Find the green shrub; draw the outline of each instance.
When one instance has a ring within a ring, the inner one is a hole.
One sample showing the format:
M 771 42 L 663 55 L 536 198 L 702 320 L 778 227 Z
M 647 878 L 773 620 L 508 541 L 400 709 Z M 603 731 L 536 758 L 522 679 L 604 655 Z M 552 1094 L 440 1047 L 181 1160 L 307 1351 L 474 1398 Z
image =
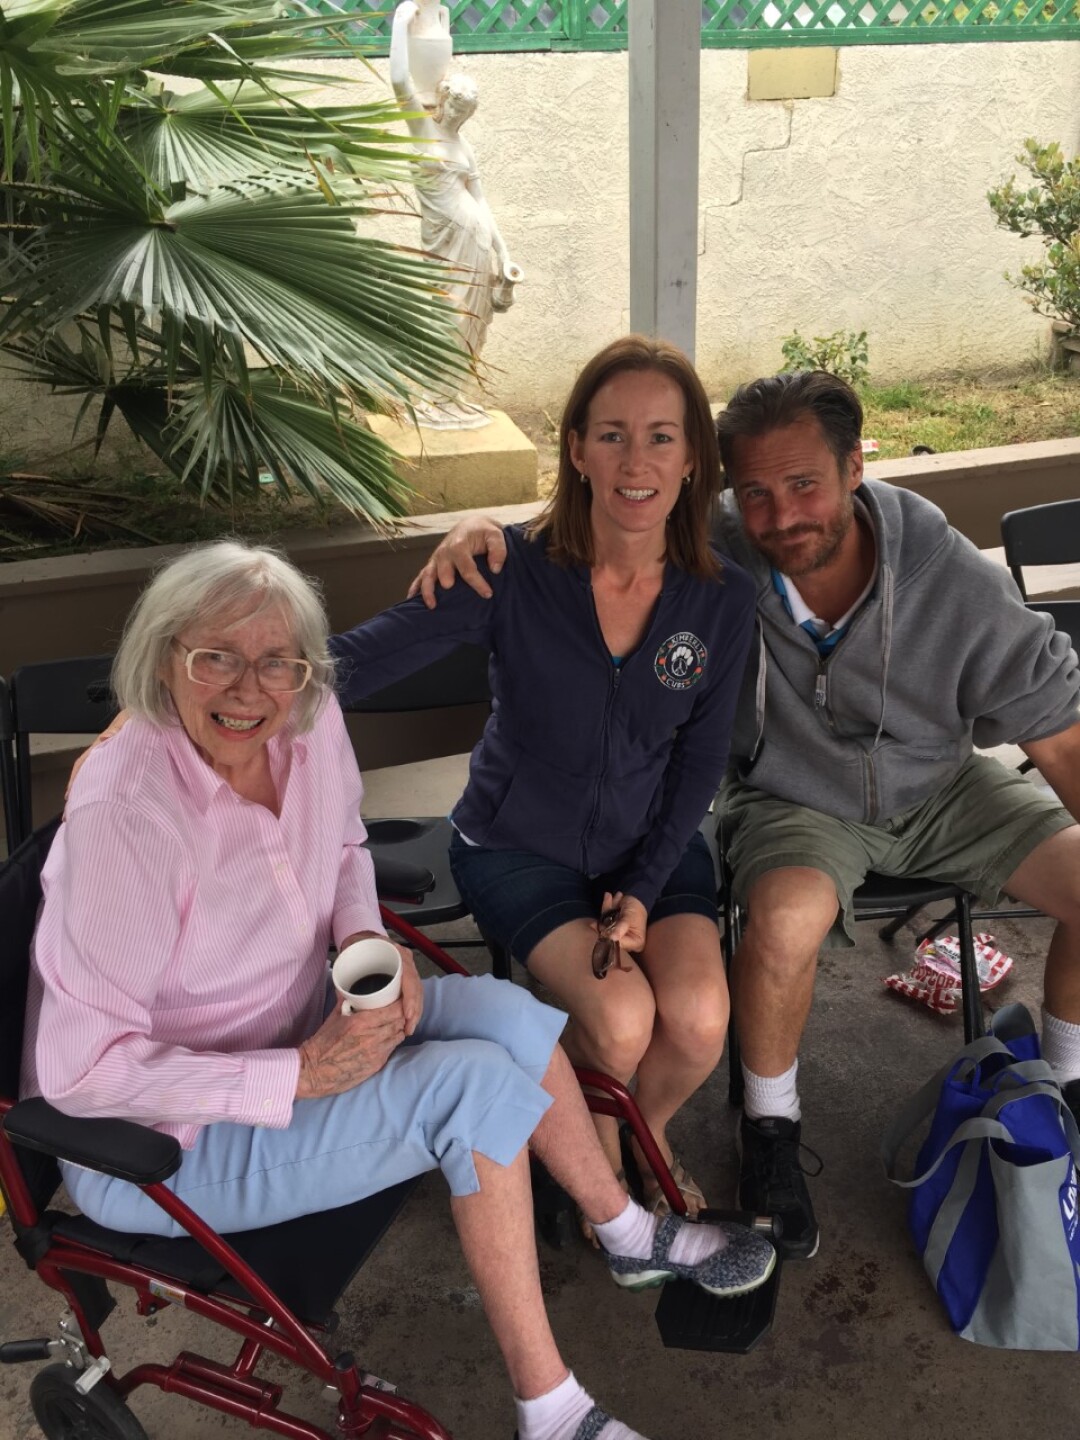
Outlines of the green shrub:
M 784 361 L 784 373 L 821 370 L 837 376 L 856 386 L 865 383 L 869 378 L 867 333 L 841 330 L 827 336 L 818 336 L 810 340 L 804 339 L 797 330 L 782 342 L 781 348 Z
M 310 91 L 335 79 L 313 68 L 324 57 L 328 18 L 299 3 L 293 12 L 272 0 L 0 0 L 0 363 L 47 388 L 82 397 L 95 448 L 113 421 L 122 422 L 197 495 L 223 504 L 262 500 L 262 476 L 269 475 L 282 497 L 332 498 L 380 526 L 404 512 L 408 497 L 389 447 L 363 423 L 364 414 L 406 412 L 416 397 L 455 385 L 470 369 L 438 271 L 426 257 L 359 233 L 356 220 L 379 213 L 388 187 L 414 179 L 418 158 L 400 127 L 400 108 L 385 92 L 365 103 L 321 103 Z
M 1017 276 L 1006 273 L 1006 280 L 1027 294 L 1035 312 L 1065 322 L 1073 333 L 1080 333 L 1080 159 L 1066 160 L 1058 143 L 1042 144 L 1029 138 L 1017 160 L 1035 181 L 1025 190 L 1013 176 L 1004 184 L 988 192 L 988 200 L 999 226 L 1024 237 L 1040 236 L 1046 256 L 1041 262 L 1024 265 Z

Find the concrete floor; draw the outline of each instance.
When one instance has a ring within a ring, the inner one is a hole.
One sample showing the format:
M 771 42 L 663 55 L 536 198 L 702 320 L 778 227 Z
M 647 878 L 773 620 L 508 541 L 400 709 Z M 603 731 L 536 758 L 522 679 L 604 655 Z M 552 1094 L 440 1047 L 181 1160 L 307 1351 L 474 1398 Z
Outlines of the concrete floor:
M 903 1198 L 884 1180 L 878 1156 L 879 1137 L 898 1103 L 934 1072 L 963 1041 L 959 1019 L 943 1020 L 883 989 L 880 978 L 910 961 L 911 934 L 903 931 L 893 952 L 865 925 L 857 950 L 824 956 L 801 1063 L 805 1139 L 821 1155 L 825 1170 L 811 1185 L 823 1235 L 817 1258 L 784 1268 L 774 1329 L 748 1358 L 664 1349 L 654 1323 L 655 1293 L 633 1296 L 615 1289 L 596 1255 L 580 1244 L 566 1252 L 540 1251 L 551 1318 L 567 1359 L 598 1398 L 652 1440 L 721 1436 L 741 1440 L 876 1440 L 880 1436 L 918 1436 L 933 1440 L 1072 1439 L 1080 1432 L 1080 1359 L 1072 1355 L 983 1351 L 952 1336 L 906 1235 Z M 458 1440 L 511 1440 L 514 1411 L 497 1355 L 457 1249 L 442 1181 L 437 1174 L 425 1180 L 378 1251 L 342 1299 L 340 1343 L 436 1415 Z M 676 1138 L 687 1164 L 714 1203 L 729 1203 L 735 1182 L 734 1115 L 727 1105 L 724 1064 L 679 1118 Z M 124 1293 L 104 1332 L 117 1368 L 191 1348 L 219 1358 L 232 1358 L 216 1332 L 186 1313 L 171 1311 L 140 1321 Z M 462 770 L 454 761 L 369 776 L 368 813 L 433 813 L 456 795 Z M 6 1244 L 0 1247 L 0 1338 L 54 1333 L 60 1306 Z M 248 1434 L 248 1426 L 154 1391 L 141 1390 L 132 1406 L 155 1440 Z M 1017 964 L 1011 978 L 990 998 L 995 1005 L 1017 998 L 1036 1006 L 1048 921 L 1003 922 L 991 928 Z M 35 1366 L 0 1371 L 0 1438 L 36 1440 L 26 1394 Z M 332 1428 L 333 1409 L 313 1381 L 290 1386 L 291 1409 Z M 465 963 L 484 970 L 484 953 L 469 951 Z M 286 1381 L 285 1367 L 272 1363 L 267 1373 Z

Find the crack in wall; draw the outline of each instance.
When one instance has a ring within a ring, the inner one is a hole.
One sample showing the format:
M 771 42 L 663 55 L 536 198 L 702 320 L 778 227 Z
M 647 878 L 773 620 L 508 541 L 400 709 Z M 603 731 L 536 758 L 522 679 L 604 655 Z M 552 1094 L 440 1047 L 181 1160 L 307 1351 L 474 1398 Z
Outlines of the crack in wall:
M 722 209 L 731 208 L 742 202 L 745 190 L 747 162 L 750 156 L 763 153 L 775 153 L 790 148 L 793 136 L 793 128 L 794 100 L 784 100 L 779 102 L 786 115 L 786 133 L 782 142 L 777 145 L 758 145 L 746 149 L 741 156 L 737 192 L 733 199 L 713 201 L 702 207 L 701 235 L 698 250 L 699 257 L 706 254 L 708 243 L 708 222 L 711 214 Z

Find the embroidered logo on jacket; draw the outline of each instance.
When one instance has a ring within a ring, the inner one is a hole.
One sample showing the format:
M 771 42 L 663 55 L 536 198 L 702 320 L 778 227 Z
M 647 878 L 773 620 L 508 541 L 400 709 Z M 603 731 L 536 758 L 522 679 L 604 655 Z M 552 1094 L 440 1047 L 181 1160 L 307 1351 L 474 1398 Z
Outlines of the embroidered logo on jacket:
M 691 632 L 678 632 L 669 638 L 659 647 L 654 660 L 655 673 L 662 684 L 671 690 L 682 691 L 697 683 L 703 673 L 707 657 L 706 646 Z

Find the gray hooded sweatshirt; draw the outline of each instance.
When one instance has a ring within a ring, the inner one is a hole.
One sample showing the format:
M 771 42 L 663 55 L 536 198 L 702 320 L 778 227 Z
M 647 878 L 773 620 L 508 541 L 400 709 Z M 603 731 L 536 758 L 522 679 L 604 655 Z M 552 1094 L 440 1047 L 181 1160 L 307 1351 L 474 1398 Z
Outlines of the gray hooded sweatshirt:
M 880 824 L 917 805 L 952 780 L 974 749 L 1046 738 L 1076 724 L 1080 669 L 1067 637 L 1056 630 L 1049 616 L 1026 609 L 1007 570 L 986 558 L 948 523 L 939 508 L 913 492 L 869 479 L 858 490 L 876 529 L 878 568 L 876 586 L 829 657 L 822 659 L 811 637 L 793 622 L 773 586 L 769 561 L 748 543 L 730 492 L 715 524 L 714 541 L 749 571 L 757 585 L 758 644 L 751 651 L 737 713 L 730 758 L 736 775 L 769 794 L 854 822 Z

